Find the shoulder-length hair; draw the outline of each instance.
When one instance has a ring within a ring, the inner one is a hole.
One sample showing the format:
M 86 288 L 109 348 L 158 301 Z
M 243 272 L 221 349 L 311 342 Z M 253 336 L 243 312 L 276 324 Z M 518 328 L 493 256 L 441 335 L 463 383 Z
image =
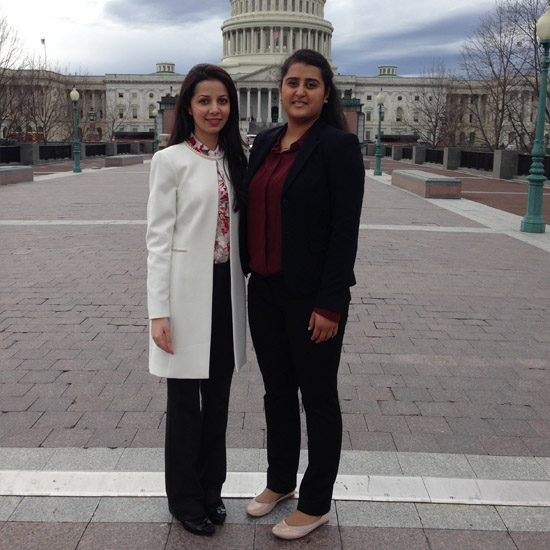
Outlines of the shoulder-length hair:
M 330 125 L 337 128 L 348 131 L 348 125 L 344 114 L 339 92 L 334 83 L 334 77 L 333 72 L 327 60 L 322 54 L 310 49 L 300 49 L 295 52 L 285 60 L 281 68 L 280 75 L 279 87 L 282 87 L 283 81 L 291 66 L 296 63 L 301 63 L 319 68 L 326 91 L 329 93 L 327 101 L 323 106 L 320 118 Z
M 167 146 L 181 143 L 189 138 L 194 130 L 194 121 L 190 112 L 191 100 L 194 95 L 197 84 L 205 80 L 219 80 L 226 88 L 228 93 L 230 105 L 230 111 L 228 119 L 218 136 L 218 142 L 223 150 L 235 196 L 234 209 L 238 210 L 242 204 L 243 198 L 242 185 L 247 166 L 247 160 L 244 150 L 245 146 L 239 130 L 238 98 L 236 88 L 229 74 L 219 67 L 209 64 L 198 64 L 191 68 L 182 84 L 176 105 L 174 126 Z

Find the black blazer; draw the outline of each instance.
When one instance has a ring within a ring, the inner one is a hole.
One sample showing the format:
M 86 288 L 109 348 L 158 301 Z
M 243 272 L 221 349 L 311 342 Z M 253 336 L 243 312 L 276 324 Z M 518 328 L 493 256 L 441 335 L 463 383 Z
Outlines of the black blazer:
M 362 203 L 365 173 L 362 155 L 357 137 L 353 134 L 334 128 L 319 119 L 311 128 L 291 167 L 281 194 L 282 250 L 283 276 L 287 287 L 291 292 L 301 295 L 315 295 L 314 307 L 336 312 L 343 312 L 349 302 L 349 287 L 355 284 L 353 269 L 357 250 L 359 223 Z M 255 173 L 262 164 L 285 126 L 262 131 L 255 139 L 245 180 L 245 189 L 247 189 Z M 250 273 L 247 240 L 247 211 L 245 205 L 240 217 L 240 245 L 242 267 L 245 273 Z

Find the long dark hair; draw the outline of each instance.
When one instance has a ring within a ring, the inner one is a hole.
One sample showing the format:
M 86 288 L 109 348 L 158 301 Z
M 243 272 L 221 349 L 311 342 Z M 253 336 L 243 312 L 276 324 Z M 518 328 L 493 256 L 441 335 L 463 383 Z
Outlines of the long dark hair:
M 176 103 L 175 120 L 168 146 L 181 143 L 189 138 L 194 129 L 194 121 L 192 116 L 189 112 L 192 98 L 194 95 L 197 84 L 205 80 L 218 80 L 227 88 L 230 104 L 230 112 L 227 122 L 220 132 L 217 140 L 223 150 L 235 196 L 234 209 L 238 210 L 243 203 L 243 195 L 242 184 L 247 166 L 247 161 L 244 151 L 244 144 L 239 129 L 238 97 L 234 83 L 229 74 L 224 70 L 214 65 L 208 64 L 198 64 L 191 69 L 184 80 Z
M 323 107 L 320 117 L 328 124 L 334 127 L 347 131 L 348 127 L 340 99 L 340 95 L 334 83 L 333 76 L 333 72 L 327 60 L 322 54 L 310 49 L 300 49 L 295 52 L 285 60 L 281 68 L 279 86 L 282 87 L 283 80 L 291 66 L 296 63 L 301 63 L 319 68 L 324 83 L 325 89 L 329 94 L 327 100 Z

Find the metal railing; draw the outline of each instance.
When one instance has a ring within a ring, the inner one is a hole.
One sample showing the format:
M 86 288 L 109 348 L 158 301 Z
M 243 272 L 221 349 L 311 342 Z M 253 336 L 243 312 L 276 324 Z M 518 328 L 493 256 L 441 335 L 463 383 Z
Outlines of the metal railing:
M 97 143 L 91 144 L 87 143 L 85 146 L 85 153 L 86 157 L 102 156 L 106 156 L 106 147 L 104 143 Z
M 71 145 L 39 145 L 39 160 L 50 160 L 72 158 Z
M 532 156 L 529 154 L 518 154 L 518 162 L 517 175 L 528 175 L 532 164 Z M 543 162 L 544 172 L 547 179 L 550 179 L 550 157 L 545 155 Z
M 426 162 L 430 163 L 439 164 L 443 164 L 444 152 L 442 149 L 426 149 Z
M 2 146 L 0 149 L 0 163 L 20 163 L 20 146 Z
M 464 167 L 492 171 L 493 169 L 494 155 L 492 152 L 470 151 L 461 151 L 460 167 Z
M 532 158 L 530 154 L 518 154 L 518 166 L 517 171 L 518 175 L 528 175 L 532 162 Z
M 117 154 L 130 154 L 131 152 L 131 144 L 129 143 L 117 143 Z

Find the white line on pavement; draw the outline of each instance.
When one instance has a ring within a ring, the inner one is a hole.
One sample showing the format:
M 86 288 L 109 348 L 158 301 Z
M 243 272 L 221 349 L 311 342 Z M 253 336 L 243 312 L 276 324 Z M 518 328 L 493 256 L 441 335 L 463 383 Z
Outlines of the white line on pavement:
M 393 502 L 409 502 L 449 504 L 519 506 L 537 506 L 550 507 L 550 481 L 512 480 L 493 480 L 466 478 L 451 478 L 431 477 L 339 475 L 334 488 L 333 500 Z M 0 496 L 77 497 L 165 497 L 164 472 L 76 472 L 20 470 L 0 470 Z M 249 498 L 262 491 L 265 485 L 265 472 L 228 472 L 222 495 L 227 498 Z

